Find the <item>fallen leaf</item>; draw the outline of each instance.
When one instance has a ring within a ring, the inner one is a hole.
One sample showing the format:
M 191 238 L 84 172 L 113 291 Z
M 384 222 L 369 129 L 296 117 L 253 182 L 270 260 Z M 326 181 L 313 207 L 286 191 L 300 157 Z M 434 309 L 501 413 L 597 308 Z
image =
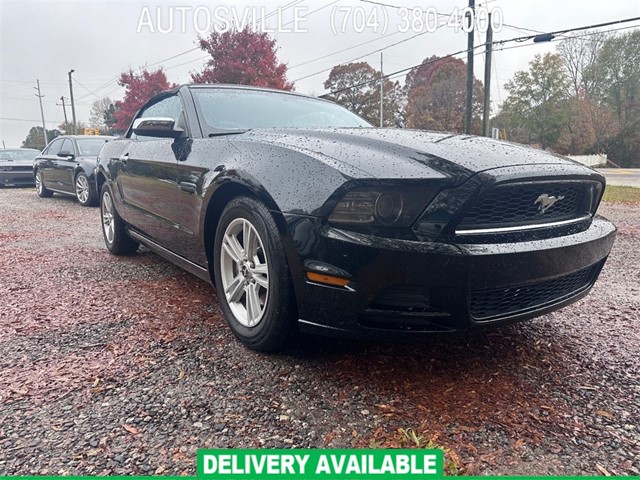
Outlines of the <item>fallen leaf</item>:
M 607 411 L 603 410 L 597 410 L 594 412 L 598 415 L 603 416 L 609 418 L 614 418 L 614 415 L 611 413 Z
M 327 447 L 331 442 L 335 436 L 337 434 L 333 431 L 332 431 L 328 433 L 327 433 L 324 438 L 324 447 Z
M 139 433 L 139 430 L 136 428 L 132 426 L 125 424 L 124 423 L 123 427 L 126 431 L 134 435 Z

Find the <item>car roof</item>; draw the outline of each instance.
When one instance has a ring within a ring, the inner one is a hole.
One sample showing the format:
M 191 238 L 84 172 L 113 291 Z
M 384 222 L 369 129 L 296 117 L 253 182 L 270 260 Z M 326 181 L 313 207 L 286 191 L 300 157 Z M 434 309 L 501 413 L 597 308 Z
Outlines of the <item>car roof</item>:
M 181 84 L 171 89 L 160 92 L 149 99 L 145 104 L 145 105 L 153 100 L 158 100 L 165 96 L 177 93 L 179 91 L 184 88 L 193 89 L 219 89 L 240 90 L 264 92 L 268 92 L 289 95 L 304 98 L 333 103 L 329 100 L 322 98 L 303 94 L 296 92 L 275 89 L 266 87 L 236 84 L 192 84 Z
M 0 151 L 31 151 L 40 152 L 40 150 L 32 148 L 24 148 L 21 147 L 17 148 L 0 148 Z
M 101 135 L 61 135 L 53 139 L 65 138 L 76 139 L 74 140 L 92 138 L 104 139 L 108 139 L 112 140 L 116 137 L 111 136 Z

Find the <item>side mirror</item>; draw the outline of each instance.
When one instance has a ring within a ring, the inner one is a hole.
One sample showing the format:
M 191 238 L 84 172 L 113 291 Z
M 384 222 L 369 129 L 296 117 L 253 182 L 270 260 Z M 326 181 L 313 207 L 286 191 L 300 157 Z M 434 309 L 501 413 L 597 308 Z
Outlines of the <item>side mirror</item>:
M 75 156 L 72 152 L 64 150 L 63 151 L 59 151 L 57 154 L 58 157 L 69 158 L 74 158 Z
M 184 134 L 184 130 L 175 126 L 175 120 L 167 117 L 150 117 L 146 118 L 139 118 L 134 121 L 133 132 L 137 135 L 164 138 L 178 138 Z

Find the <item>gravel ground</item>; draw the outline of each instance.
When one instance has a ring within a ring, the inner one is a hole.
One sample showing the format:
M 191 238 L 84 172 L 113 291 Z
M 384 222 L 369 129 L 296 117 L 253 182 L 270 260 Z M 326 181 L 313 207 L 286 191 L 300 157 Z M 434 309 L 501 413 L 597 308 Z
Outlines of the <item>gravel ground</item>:
M 0 475 L 55 474 L 75 475 L 194 474 L 197 448 L 391 447 L 436 445 L 444 448 L 451 473 L 480 474 L 640 474 L 640 359 L 640 206 L 607 203 L 600 210 L 620 227 L 613 253 L 591 295 L 577 304 L 531 322 L 473 336 L 437 337 L 420 346 L 372 344 L 303 337 L 295 347 L 280 355 L 257 354 L 240 346 L 226 327 L 212 287 L 144 250 L 129 258 L 113 258 L 102 245 L 98 209 L 80 207 L 72 198 L 39 199 L 31 189 L 0 189 Z

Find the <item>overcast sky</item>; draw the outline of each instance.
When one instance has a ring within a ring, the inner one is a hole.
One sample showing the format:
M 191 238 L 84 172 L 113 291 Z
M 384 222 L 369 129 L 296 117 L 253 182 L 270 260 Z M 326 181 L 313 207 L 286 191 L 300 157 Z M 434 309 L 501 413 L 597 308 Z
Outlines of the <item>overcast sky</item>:
M 364 60 L 379 69 L 380 49 L 384 49 L 384 72 L 389 73 L 417 64 L 431 55 L 443 55 L 466 49 L 467 36 L 448 21 L 454 9 L 465 7 L 465 0 L 416 0 L 412 1 L 382 0 L 376 3 L 359 0 L 327 0 L 233 1 L 224 2 L 179 0 L 170 2 L 56 1 L 0 0 L 0 139 L 9 147 L 19 146 L 32 126 L 41 125 L 39 105 L 35 89 L 36 79 L 40 80 L 46 128 L 54 128 L 64 120 L 60 97 L 69 98 L 68 73 L 73 68 L 77 120 L 87 122 L 91 103 L 104 96 L 120 100 L 124 91 L 115 82 L 119 74 L 130 68 L 163 66 L 170 81 L 187 84 L 191 72 L 202 70 L 204 52 L 194 49 L 198 33 L 212 27 L 221 30 L 255 17 L 260 27 L 269 29 L 277 40 L 279 59 L 289 65 L 288 79 L 295 81 L 297 92 L 318 95 L 326 92 L 322 85 L 332 65 Z M 529 34 L 532 30 L 547 32 L 640 16 L 640 0 L 476 0 L 476 5 L 493 12 L 494 20 L 502 14 L 504 26 L 494 33 L 494 41 Z M 495 52 L 492 73 L 492 104 L 494 112 L 505 97 L 504 84 L 516 71 L 525 69 L 535 54 L 554 50 L 557 43 L 510 43 Z M 475 75 L 483 79 L 484 57 L 478 54 L 475 58 Z M 413 14 L 417 6 L 426 13 L 410 26 L 403 18 Z M 433 32 L 434 23 L 425 26 L 423 19 L 430 19 L 435 13 L 444 25 Z M 640 21 L 608 29 L 633 26 L 640 29 Z M 484 40 L 484 34 L 477 33 L 476 44 Z

